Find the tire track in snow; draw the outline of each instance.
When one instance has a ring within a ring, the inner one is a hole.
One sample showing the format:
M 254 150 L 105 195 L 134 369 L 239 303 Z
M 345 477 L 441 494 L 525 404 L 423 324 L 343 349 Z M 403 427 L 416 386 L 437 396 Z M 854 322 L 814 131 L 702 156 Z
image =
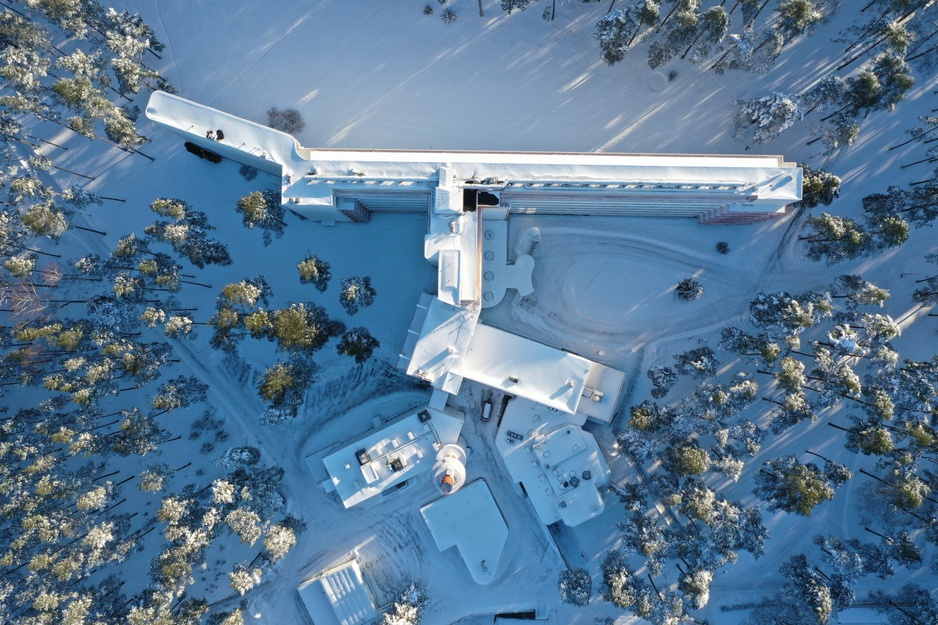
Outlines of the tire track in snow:
M 156 5 L 157 13 L 160 25 L 165 37 L 166 43 L 166 47 L 170 53 L 168 55 L 170 63 L 178 75 L 178 68 L 175 61 L 175 53 L 170 36 L 170 32 L 166 27 L 163 16 L 162 7 L 162 1 L 157 0 Z
M 540 252 L 549 254 L 550 261 L 535 264 L 535 280 L 541 282 L 541 292 L 544 296 L 531 310 L 519 311 L 517 302 L 512 312 L 515 317 L 520 314 L 538 319 L 543 327 L 559 337 L 573 328 L 594 342 L 599 341 L 617 343 L 636 334 L 647 334 L 647 321 L 635 318 L 630 322 L 627 316 L 622 319 L 583 318 L 574 308 L 563 290 L 550 291 L 548 285 L 560 286 L 567 282 L 566 270 L 578 259 L 591 255 L 605 255 L 640 264 L 654 258 L 657 265 L 666 265 L 670 268 L 698 269 L 707 272 L 707 281 L 723 292 L 718 308 L 688 310 L 682 309 L 657 318 L 656 326 L 665 321 L 672 325 L 680 321 L 684 331 L 699 331 L 704 328 L 725 323 L 727 310 L 743 309 L 748 302 L 747 298 L 731 292 L 741 282 L 748 283 L 755 280 L 758 274 L 743 268 L 735 268 L 732 279 L 723 277 L 723 265 L 703 256 L 676 246 L 628 236 L 620 236 L 588 230 L 541 228 Z M 569 241 L 570 234 L 588 237 L 589 240 Z M 604 251 L 596 252 L 597 242 L 605 247 Z M 628 327 L 637 322 L 639 327 Z
M 249 72 L 275 48 L 297 28 L 305 22 L 310 17 L 332 0 L 322 0 L 318 5 L 296 21 L 279 37 L 264 50 L 253 62 L 246 66 L 242 72 L 225 88 L 220 91 L 210 100 L 209 105 L 214 104 L 221 96 L 225 94 Z

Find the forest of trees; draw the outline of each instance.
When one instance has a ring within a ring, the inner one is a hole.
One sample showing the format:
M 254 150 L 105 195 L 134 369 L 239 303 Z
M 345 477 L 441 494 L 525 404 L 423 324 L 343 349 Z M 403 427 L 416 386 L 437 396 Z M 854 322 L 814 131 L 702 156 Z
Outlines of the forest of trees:
M 222 287 L 214 317 L 204 317 L 188 302 L 191 291 L 214 288 L 198 275 L 207 266 L 233 263 L 206 214 L 178 197 L 161 197 L 138 209 L 155 215 L 153 222 L 134 234 L 109 233 L 116 242 L 108 253 L 71 258 L 55 244 L 74 235 L 104 238 L 108 233 L 81 225 L 95 208 L 128 201 L 60 183 L 60 175 L 94 181 L 91 173 L 65 168 L 59 160 L 70 151 L 66 139 L 97 142 L 145 162 L 147 139 L 135 129 L 140 105 L 152 89 L 174 90 L 152 66 L 164 49 L 142 17 L 105 8 L 93 0 L 9 1 L 0 8 L 0 152 L 2 277 L 0 299 L 7 320 L 0 328 L 0 392 L 16 403 L 0 410 L 0 619 L 12 623 L 197 623 L 242 624 L 243 608 L 212 611 L 208 601 L 245 595 L 295 545 L 305 523 L 287 514 L 281 487 L 283 472 L 254 447 L 225 447 L 227 416 L 208 406 L 208 387 L 197 376 L 167 374 L 178 369 L 177 343 L 194 337 L 199 326 L 212 325 L 214 345 L 235 354 L 239 340 L 252 336 L 272 340 L 287 358 L 257 379 L 259 396 L 281 415 L 294 416 L 317 369 L 309 356 L 345 331 L 344 324 L 329 319 L 320 305 L 303 301 L 268 310 L 272 294 L 261 276 Z M 263 229 L 265 245 L 286 226 L 278 191 L 260 190 L 243 197 L 236 207 L 247 227 Z M 158 461 L 163 452 L 181 444 L 187 426 L 190 443 L 220 455 L 214 480 L 190 462 L 176 465 Z M 379 345 L 366 328 L 356 327 L 336 341 L 337 351 L 364 363 Z M 329 264 L 309 255 L 300 265 L 300 281 L 325 292 L 330 279 Z M 351 278 L 346 306 L 368 306 L 376 295 L 367 278 Z M 294 111 L 271 109 L 273 121 L 296 130 L 303 124 Z M 221 589 L 202 571 L 209 562 Z M 148 571 L 150 575 L 126 576 L 124 570 Z
M 869 542 L 817 536 L 817 552 L 794 555 L 780 570 L 787 581 L 778 597 L 768 597 L 750 618 L 750 623 L 824 624 L 834 607 L 848 607 L 855 599 L 853 583 L 866 574 L 890 579 L 899 567 L 922 567 L 922 541 L 938 544 L 938 500 L 930 496 L 938 486 L 938 474 L 930 468 L 938 440 L 933 418 L 938 402 L 938 356 L 926 361 L 902 360 L 890 342 L 901 334 L 899 326 L 882 309 L 888 306 L 890 293 L 856 275 L 842 275 L 825 290 L 794 295 L 785 292 L 761 293 L 750 304 L 750 327 L 725 327 L 718 347 L 723 356 L 706 346 L 675 355 L 673 366 L 657 365 L 648 371 L 653 398 L 632 406 L 627 426 L 618 435 L 617 446 L 632 461 L 641 479 L 612 484 L 627 511 L 621 527 L 624 551 L 610 552 L 603 567 L 605 599 L 657 624 L 706 604 L 713 573 L 735 560 L 742 549 L 759 558 L 768 535 L 759 508 L 725 500 L 710 485 L 714 473 L 738 480 L 747 462 L 769 439 L 816 420 L 820 411 L 836 406 L 840 409 L 827 425 L 839 431 L 847 451 L 875 458 L 875 463 L 860 471 Z M 846 467 L 807 447 L 802 453 L 765 460 L 754 474 L 754 493 L 769 509 L 805 516 L 834 497 L 845 481 L 859 479 Z M 772 417 L 766 428 L 745 418 L 746 409 L 758 401 L 770 405 Z M 875 592 L 879 607 L 902 623 L 902 604 Z M 700 380 L 691 396 L 674 397 L 672 390 L 682 376 Z M 902 589 L 933 614 L 938 610 L 933 600 L 917 586 Z M 722 358 L 737 361 L 730 381 L 715 380 Z M 570 588 L 575 578 L 561 579 L 561 589 Z
M 381 345 L 368 329 L 329 316 L 325 296 L 349 319 L 374 303 L 378 292 L 369 275 L 336 276 L 329 262 L 310 251 L 296 261 L 296 297 L 278 300 L 263 274 L 212 286 L 202 270 L 233 263 L 230 252 L 205 211 L 170 193 L 138 208 L 153 221 L 136 233 L 107 233 L 84 225 L 91 210 L 130 202 L 59 182 L 61 174 L 93 180 L 89 172 L 65 170 L 60 136 L 108 147 L 144 164 L 153 158 L 135 124 L 148 91 L 173 88 L 153 67 L 164 49 L 142 17 L 106 9 L 93 0 L 7 0 L 0 9 L 0 73 L 2 304 L 6 322 L 0 329 L 0 393 L 17 404 L 0 410 L 0 621 L 14 623 L 243 623 L 242 598 L 295 546 L 305 524 L 288 513 L 282 491 L 283 469 L 256 447 L 231 445 L 225 410 L 210 406 L 210 389 L 198 376 L 178 374 L 179 347 L 203 329 L 212 346 L 236 363 L 251 345 L 277 351 L 277 362 L 249 378 L 267 408 L 264 424 L 296 418 L 319 371 L 314 358 L 327 346 L 363 365 Z M 855 583 L 868 575 L 890 583 L 866 597 L 894 623 L 934 622 L 938 610 L 926 587 L 902 582 L 902 572 L 924 566 L 924 543 L 938 544 L 935 413 L 938 402 L 938 359 L 904 360 L 891 342 L 901 335 L 888 290 L 846 272 L 825 288 L 802 293 L 770 292 L 755 294 L 747 321 L 722 330 L 720 343 L 692 348 L 647 369 L 651 399 L 636 398 L 615 447 L 635 468 L 634 478 L 610 486 L 623 504 L 620 549 L 605 554 L 598 593 L 615 605 L 656 623 L 677 623 L 707 604 L 714 575 L 745 552 L 759 559 L 769 538 L 764 510 L 808 517 L 834 498 L 848 480 L 862 480 L 866 540 L 817 534 L 812 548 L 771 566 L 784 580 L 777 596 L 766 597 L 749 617 L 751 624 L 823 624 L 834 609 L 856 602 Z M 898 106 L 919 74 L 935 69 L 938 5 L 919 0 L 866 0 L 854 25 L 839 34 L 846 49 L 841 64 L 801 93 L 777 93 L 738 102 L 737 136 L 750 144 L 764 144 L 805 119 L 827 152 L 855 142 L 863 117 Z M 613 65 L 642 45 L 652 69 L 681 58 L 715 71 L 768 72 L 792 42 L 808 36 L 838 8 L 837 0 L 645 0 L 614 3 L 595 29 L 603 60 Z M 864 196 L 859 220 L 811 210 L 835 202 L 841 185 L 836 175 L 806 166 L 799 249 L 810 259 L 832 265 L 892 250 L 938 217 L 938 177 Z M 869 461 L 856 473 L 812 448 L 751 464 L 768 441 L 816 422 L 823 411 L 837 407 L 836 416 L 826 421 L 848 452 Z M 268 245 L 287 226 L 277 190 L 258 188 L 227 208 Z M 184 437 L 217 458 L 217 475 L 159 459 Z M 422 587 L 412 583 L 383 616 L 385 623 L 416 623 L 428 601 Z M 594 589 L 588 571 L 572 568 L 557 580 L 561 599 L 588 606 Z M 938 251 L 921 259 L 930 270 L 919 278 L 909 307 L 938 305 Z M 72 259 L 56 243 L 75 236 L 105 239 L 117 242 Z M 726 496 L 717 483 L 737 480 L 751 470 L 755 505 Z M 299 133 L 304 123 L 294 109 L 268 109 L 270 126 Z M 898 146 L 935 140 L 938 118 L 925 117 Z M 674 289 L 680 300 L 706 299 L 704 284 L 688 277 Z M 187 296 L 205 288 L 216 298 L 213 311 L 192 307 Z M 537 0 L 502 1 L 505 12 L 526 10 Z M 149 572 L 140 586 L 120 573 L 126 567 Z M 938 148 L 928 147 L 922 159 L 902 167 L 938 162 Z M 208 563 L 224 582 L 220 588 L 202 573 Z M 757 404 L 771 417 L 757 424 L 751 417 Z M 545 16 L 555 20 L 559 3 L 546 3 Z M 241 168 L 247 182 L 258 174 Z

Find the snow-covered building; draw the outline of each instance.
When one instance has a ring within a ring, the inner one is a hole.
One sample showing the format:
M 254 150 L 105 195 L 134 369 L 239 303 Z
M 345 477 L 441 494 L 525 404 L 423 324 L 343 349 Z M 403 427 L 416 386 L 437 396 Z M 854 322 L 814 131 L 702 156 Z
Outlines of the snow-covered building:
M 358 562 L 353 558 L 323 572 L 314 578 L 304 582 L 296 589 L 311 618 L 316 625 L 359 625 L 371 623 L 378 617 L 371 594 L 363 579 Z
M 442 497 L 421 507 L 421 514 L 438 548 L 442 551 L 455 547 L 463 560 L 474 582 L 483 586 L 494 580 L 510 531 L 485 481 L 480 479 L 472 482 L 454 494 Z
M 695 217 L 703 223 L 752 222 L 784 216 L 788 205 L 801 199 L 802 169 L 778 156 L 741 156 L 317 149 L 302 147 L 292 136 L 166 93 L 152 93 L 145 115 L 170 128 L 195 146 L 281 177 L 283 206 L 302 216 L 328 225 L 340 221 L 367 221 L 374 212 L 417 212 L 428 216 L 423 256 L 437 268 L 437 293 L 422 295 L 397 362 L 402 370 L 429 383 L 438 393 L 456 394 L 465 378 L 517 397 L 501 423 L 496 445 L 513 477 L 528 493 L 540 519 L 548 524 L 561 520 L 573 526 L 601 513 L 604 506 L 599 487 L 608 482 L 608 468 L 593 436 L 580 428 L 587 419 L 611 423 L 625 380 L 625 374 L 573 353 L 480 322 L 481 310 L 497 305 L 511 288 L 522 296 L 532 293 L 533 258 L 526 254 L 508 258 L 508 217 L 513 213 Z M 347 508 L 430 468 L 441 445 L 457 442 L 460 420 L 445 413 L 445 400 L 438 400 L 435 409 L 411 415 L 325 457 L 329 477 L 324 486 L 335 490 Z
M 147 117 L 174 130 L 192 144 L 281 177 L 283 205 L 308 218 L 323 222 L 367 220 L 372 212 L 425 212 L 444 209 L 473 210 L 480 206 L 496 206 L 518 213 L 632 215 L 665 215 L 695 217 L 704 222 L 756 221 L 784 215 L 787 205 L 801 199 L 802 169 L 778 156 L 746 155 L 668 155 L 597 153 L 557 153 L 322 149 L 302 147 L 292 136 L 164 92 L 153 92 L 146 108 Z
M 479 207 L 476 211 L 461 211 L 452 215 L 448 221 L 432 215 L 425 245 L 425 257 L 438 267 L 438 291 L 436 295 L 422 294 L 399 357 L 398 366 L 409 374 L 427 381 L 436 389 L 452 394 L 458 393 L 463 379 L 469 379 L 516 396 L 525 398 L 570 414 L 580 413 L 599 421 L 610 422 L 625 379 L 625 374 L 572 353 L 531 340 L 480 322 L 481 310 L 498 304 L 510 288 L 525 296 L 533 291 L 531 276 L 535 261 L 528 255 L 517 256 L 511 264 L 507 258 L 508 226 L 506 211 Z
M 431 469 L 435 463 L 438 451 L 448 444 L 457 443 L 463 420 L 462 415 L 446 408 L 428 406 L 407 413 L 382 425 L 359 438 L 326 455 L 323 460 L 328 476 L 323 485 L 328 492 L 335 492 L 346 508 L 356 505 Z
M 609 482 L 610 471 L 594 436 L 581 428 L 586 419 L 585 414 L 570 415 L 534 402 L 517 399 L 508 404 L 496 437 L 496 448 L 500 453 L 513 480 L 521 485 L 531 502 L 540 520 L 547 525 L 560 521 L 570 526 L 576 526 L 602 513 L 605 507 L 600 488 Z

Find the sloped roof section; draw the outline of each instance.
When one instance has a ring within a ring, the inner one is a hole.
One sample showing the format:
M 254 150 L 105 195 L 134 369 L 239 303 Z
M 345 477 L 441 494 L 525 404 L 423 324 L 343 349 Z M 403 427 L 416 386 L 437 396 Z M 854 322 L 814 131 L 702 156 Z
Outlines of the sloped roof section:
M 302 584 L 298 589 L 301 598 L 316 625 L 358 625 L 372 622 L 377 616 L 372 598 L 365 584 L 357 561 L 353 559 L 325 572 L 318 578 Z

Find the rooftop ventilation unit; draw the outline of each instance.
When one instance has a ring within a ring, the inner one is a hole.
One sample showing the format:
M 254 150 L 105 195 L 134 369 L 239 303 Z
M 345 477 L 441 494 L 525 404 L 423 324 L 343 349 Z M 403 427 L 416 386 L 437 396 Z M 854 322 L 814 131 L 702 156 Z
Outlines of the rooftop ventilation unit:
M 355 455 L 360 465 L 363 466 L 371 462 L 371 458 L 369 454 L 366 449 L 361 449 L 357 451 L 356 450 Z

